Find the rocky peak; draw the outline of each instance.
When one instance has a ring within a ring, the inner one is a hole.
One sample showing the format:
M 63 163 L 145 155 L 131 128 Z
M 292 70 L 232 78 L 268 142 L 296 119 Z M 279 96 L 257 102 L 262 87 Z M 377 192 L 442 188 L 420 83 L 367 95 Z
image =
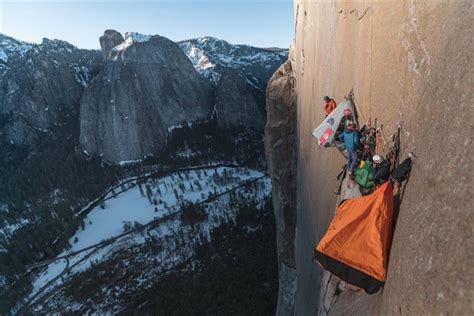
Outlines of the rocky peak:
M 169 39 L 156 35 L 146 35 L 134 32 L 126 32 L 124 41 L 118 45 L 112 48 L 107 59 L 114 60 L 150 62 L 156 62 L 163 55 L 159 50 L 165 47 L 170 47 L 174 50 L 177 45 Z M 148 49 L 136 49 L 137 46 L 146 45 Z M 166 62 L 166 60 L 161 60 L 162 62 Z
M 168 129 L 185 121 L 190 122 L 209 118 L 212 110 L 213 92 L 210 83 L 198 74 L 189 60 L 175 43 L 168 39 L 157 35 L 149 36 L 129 32 L 118 45 L 118 32 L 104 32 L 100 40 L 102 46 L 108 54 L 104 68 L 86 89 L 81 101 L 81 124 L 80 141 L 86 151 L 92 154 L 102 154 L 112 162 L 139 159 L 146 155 L 159 152 L 166 143 Z
M 118 45 L 124 42 L 124 38 L 121 33 L 115 30 L 105 30 L 104 33 L 99 39 L 102 53 L 103 53 L 104 57 L 108 57 L 111 50 Z
M 42 49 L 57 50 L 55 51 L 62 50 L 73 50 L 78 48 L 75 46 L 65 41 L 57 39 L 53 39 L 43 38 L 40 47 L 42 47 Z

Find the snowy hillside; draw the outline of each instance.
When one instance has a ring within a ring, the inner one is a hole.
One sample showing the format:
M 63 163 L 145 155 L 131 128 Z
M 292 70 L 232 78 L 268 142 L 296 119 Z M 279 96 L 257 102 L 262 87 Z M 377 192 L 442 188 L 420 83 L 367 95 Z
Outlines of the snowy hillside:
M 214 82 L 218 81 L 224 68 L 229 68 L 242 71 L 245 76 L 251 75 L 259 81 L 267 81 L 273 72 L 276 65 L 276 68 L 287 59 L 288 51 L 284 49 L 267 49 L 254 47 L 247 45 L 234 45 L 222 40 L 211 37 L 200 38 L 182 41 L 178 43 L 181 48 L 191 61 L 197 71 Z
M 145 184 L 133 185 L 124 192 L 113 196 L 112 192 L 100 206 L 93 209 L 84 220 L 84 224 L 69 241 L 71 248 L 59 255 L 58 258 L 64 258 L 50 263 L 34 282 L 30 300 L 37 300 L 42 295 L 53 290 L 62 284 L 65 279 L 88 269 L 92 265 L 107 259 L 122 248 L 142 244 L 149 238 L 155 238 L 161 245 L 158 270 L 145 272 L 141 282 L 172 267 L 189 259 L 193 254 L 193 247 L 198 243 L 209 240 L 212 228 L 233 220 L 236 210 L 227 206 L 229 200 L 228 193 L 240 194 L 242 200 L 256 199 L 261 201 L 270 194 L 270 181 L 261 172 L 240 168 L 221 167 L 177 173 L 163 178 L 147 180 Z M 189 203 L 199 203 L 207 200 L 205 209 L 206 216 L 204 221 L 198 220 L 198 228 L 194 225 L 189 226 L 181 214 L 183 206 Z M 257 187 L 249 190 L 239 186 L 260 179 Z M 180 251 L 176 252 L 177 242 L 174 238 L 178 234 L 180 240 L 184 238 L 186 246 L 181 245 Z M 144 228 L 147 228 L 147 235 L 144 235 Z M 258 192 L 253 191 L 258 188 Z
M 5 68 L 7 63 L 10 58 L 20 57 L 24 57 L 27 52 L 31 49 L 33 45 L 25 42 L 19 41 L 7 36 L 0 33 L 0 72 Z

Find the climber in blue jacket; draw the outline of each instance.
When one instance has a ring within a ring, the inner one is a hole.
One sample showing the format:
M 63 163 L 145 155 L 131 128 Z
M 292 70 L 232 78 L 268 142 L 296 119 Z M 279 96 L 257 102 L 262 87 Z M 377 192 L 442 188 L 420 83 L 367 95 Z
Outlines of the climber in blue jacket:
M 343 141 L 346 149 L 347 149 L 347 157 L 348 161 L 347 163 L 348 173 L 351 177 L 354 173 L 358 163 L 358 153 L 357 151 L 360 145 L 361 136 L 359 132 L 355 127 L 355 124 L 352 122 L 348 122 L 347 126 L 343 133 L 339 136 L 339 140 Z

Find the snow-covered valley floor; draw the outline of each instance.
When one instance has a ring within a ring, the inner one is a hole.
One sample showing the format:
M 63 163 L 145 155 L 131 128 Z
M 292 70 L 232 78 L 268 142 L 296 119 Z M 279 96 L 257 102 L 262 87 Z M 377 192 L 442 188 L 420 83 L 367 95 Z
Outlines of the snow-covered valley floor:
M 147 180 L 143 183 L 129 188 L 102 203 L 90 211 L 84 220 L 84 223 L 69 240 L 70 247 L 57 257 L 63 258 L 50 263 L 39 273 L 33 284 L 33 289 L 27 300 L 30 304 L 37 303 L 35 311 L 42 311 L 42 304 L 50 299 L 50 304 L 57 304 L 58 297 L 54 298 L 48 297 L 74 276 L 119 253 L 121 249 L 139 246 L 151 241 L 161 248 L 152 258 L 144 257 L 144 260 L 151 260 L 156 263 L 153 268 L 143 272 L 137 283 L 146 287 L 148 280 L 174 266 L 192 258 L 194 246 L 210 239 L 212 229 L 224 223 L 233 222 L 238 207 L 229 207 L 230 198 L 254 201 L 257 205 L 270 195 L 271 189 L 270 179 L 261 172 L 244 168 L 219 167 L 175 173 L 165 177 Z M 191 225 L 184 224 L 179 211 L 185 203 L 201 203 L 205 201 L 206 219 Z M 75 301 L 69 304 L 70 311 L 74 310 Z M 66 298 L 62 297 L 61 306 Z M 242 185 L 247 183 L 253 183 L 247 186 Z

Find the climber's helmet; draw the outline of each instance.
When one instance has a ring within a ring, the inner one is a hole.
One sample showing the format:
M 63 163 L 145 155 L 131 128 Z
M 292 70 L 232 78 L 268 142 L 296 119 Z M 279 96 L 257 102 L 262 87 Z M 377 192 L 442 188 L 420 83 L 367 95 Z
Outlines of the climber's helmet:
M 328 96 L 324 96 L 324 98 L 323 98 L 325 102 L 329 102 L 330 101 L 330 97 Z
M 379 155 L 374 155 L 372 159 L 374 163 L 379 164 L 383 162 L 383 158 Z

